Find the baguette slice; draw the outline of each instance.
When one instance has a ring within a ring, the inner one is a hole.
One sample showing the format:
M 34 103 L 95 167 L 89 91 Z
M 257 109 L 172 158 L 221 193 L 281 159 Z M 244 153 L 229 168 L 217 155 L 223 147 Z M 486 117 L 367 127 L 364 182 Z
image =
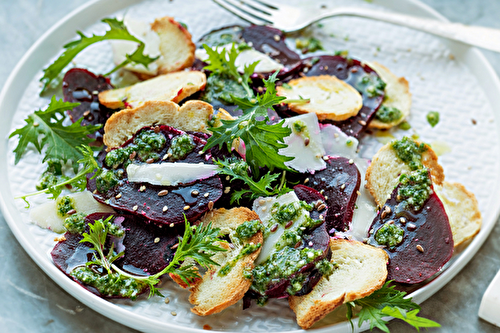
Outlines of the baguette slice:
M 201 316 L 217 313 L 234 304 L 242 298 L 251 285 L 252 281 L 243 277 L 243 270 L 250 270 L 254 268 L 254 261 L 262 250 L 260 248 L 254 252 L 239 259 L 231 269 L 227 275 L 223 276 L 217 275 L 220 269 L 238 255 L 245 244 L 262 244 L 263 240 L 262 232 L 260 231 L 249 239 L 242 241 L 242 244 L 235 244 L 234 250 L 227 245 L 228 252 L 220 252 L 211 258 L 220 265 L 212 268 L 206 272 L 201 280 L 196 281 L 194 286 L 191 289 L 191 294 L 189 298 L 190 304 L 196 305 L 190 310 L 194 313 Z M 227 210 L 222 208 L 207 213 L 201 222 L 205 224 L 211 222 L 214 228 L 220 228 L 222 234 L 230 234 L 235 231 L 237 227 L 247 221 L 255 220 L 259 219 L 258 215 L 250 209 L 243 207 Z
M 392 192 L 399 182 L 399 176 L 402 174 L 409 174 L 411 171 L 408 165 L 399 159 L 396 154 L 390 143 L 388 143 L 377 152 L 373 158 L 371 163 L 366 172 L 366 187 L 370 192 L 379 206 L 382 207 Z M 434 151 L 427 145 L 427 151 L 422 154 L 422 164 L 430 170 L 433 184 L 438 185 L 442 185 L 444 178 L 444 172 L 442 166 L 438 164 L 438 158 Z
M 298 113 L 316 113 L 318 120 L 323 120 L 342 121 L 356 115 L 362 107 L 362 98 L 358 91 L 348 84 L 333 76 L 325 75 L 311 77 L 304 77 L 292 80 L 288 82 L 288 86 L 281 86 L 277 87 L 278 95 L 287 97 L 287 99 L 292 99 L 297 100 L 302 98 L 311 100 L 307 103 L 289 103 L 290 109 Z
M 332 239 L 329 244 L 332 251 L 332 262 L 338 265 L 328 279 L 322 278 L 309 294 L 302 296 L 289 296 L 289 305 L 296 315 L 299 326 L 306 330 L 336 308 L 343 304 L 368 296 L 382 287 L 386 280 L 388 256 L 384 250 L 359 242 L 341 239 Z
M 196 46 L 192 41 L 192 37 L 188 30 L 182 26 L 179 22 L 175 21 L 174 18 L 166 16 L 167 17 L 157 18 L 150 28 L 158 34 L 160 39 L 160 44 L 159 46 L 162 57 L 156 60 L 158 67 L 158 72 L 161 74 L 177 71 L 191 66 L 195 59 L 195 52 Z
M 434 190 L 443 203 L 446 212 L 448 216 L 453 236 L 454 246 L 456 247 L 475 236 L 480 231 L 482 223 L 482 217 L 478 207 L 478 203 L 474 194 L 470 192 L 460 183 L 453 183 L 444 181 L 442 186 L 434 186 Z
M 206 82 L 206 75 L 199 71 L 181 71 L 158 76 L 152 79 L 141 82 L 128 87 L 104 91 L 98 94 L 100 103 L 109 108 L 114 109 L 125 108 L 123 107 L 133 108 L 137 107 L 148 101 L 172 101 L 177 103 L 196 92 L 205 88 Z
M 120 146 L 133 136 L 138 130 L 146 126 L 159 125 L 167 125 L 184 131 L 207 132 L 207 121 L 212 117 L 213 111 L 213 107 L 209 104 L 205 102 L 196 100 L 185 102 L 180 108 L 176 103 L 168 101 L 149 101 L 134 109 L 126 109 L 113 114 L 107 121 L 104 128 L 105 133 L 103 139 L 108 148 L 112 148 Z
M 411 95 L 408 81 L 403 77 L 398 77 L 387 68 L 379 63 L 375 62 L 372 62 L 367 64 L 376 71 L 376 72 L 386 84 L 385 91 L 385 97 L 382 106 L 397 108 L 402 113 L 402 117 L 398 120 L 388 123 L 381 122 L 375 118 L 369 123 L 369 128 L 384 129 L 388 129 L 397 125 L 404 121 L 410 114 L 411 106 Z

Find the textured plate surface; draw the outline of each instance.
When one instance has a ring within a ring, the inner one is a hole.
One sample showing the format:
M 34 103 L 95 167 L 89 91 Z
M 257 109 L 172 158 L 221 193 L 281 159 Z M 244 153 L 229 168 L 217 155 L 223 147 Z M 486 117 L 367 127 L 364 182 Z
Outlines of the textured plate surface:
M 327 50 L 349 50 L 350 56 L 363 60 L 380 62 L 410 82 L 413 101 L 410 131 L 394 131 L 394 136 L 418 134 L 422 140 L 438 147 L 449 146 L 451 151 L 440 157 L 448 181 L 459 181 L 476 194 L 484 220 L 483 230 L 465 251 L 455 256 L 451 265 L 433 282 L 413 294 L 418 303 L 428 298 L 454 276 L 472 257 L 479 248 L 495 223 L 500 205 L 498 201 L 499 133 L 500 88 L 495 74 L 477 51 L 458 44 L 436 38 L 427 34 L 388 24 L 359 18 L 338 18 L 326 20 L 305 31 L 319 37 Z M 17 142 L 12 140 L 0 146 L 0 155 L 5 157 L 0 163 L 0 178 L 3 184 L 10 184 L 1 188 L 3 212 L 11 228 L 22 245 L 42 269 L 66 290 L 84 303 L 115 320 L 144 331 L 173 330 L 185 332 L 200 331 L 206 323 L 215 330 L 228 331 L 295 331 L 299 329 L 285 300 L 273 300 L 267 307 L 241 311 L 241 303 L 211 317 L 199 317 L 189 312 L 188 293 L 167 281 L 161 288 L 170 301 L 168 305 L 159 297 L 148 300 L 107 302 L 88 293 L 71 281 L 54 267 L 48 254 L 54 244 L 54 234 L 31 224 L 23 202 L 12 200 L 15 195 L 32 192 L 35 184 L 44 167 L 40 162 L 42 158 L 33 150 L 29 151 L 18 165 L 14 165 L 13 149 Z M 0 98 L 0 108 L 4 120 L 0 125 L 0 132 L 5 139 L 13 129 L 23 126 L 23 119 L 30 113 L 47 105 L 49 99 L 38 97 L 41 70 L 56 54 L 65 42 L 73 38 L 75 30 L 98 33 L 105 30 L 105 26 L 96 22 L 103 17 L 122 14 L 126 11 L 135 18 L 151 21 L 156 17 L 167 15 L 187 24 L 195 41 L 203 33 L 219 26 L 242 23 L 236 17 L 205 0 L 190 0 L 189 5 L 179 2 L 171 3 L 163 0 L 140 2 L 135 0 L 119 1 L 105 0 L 89 4 L 77 14 L 71 14 L 43 37 L 21 61 L 7 82 Z M 112 68 L 110 46 L 104 43 L 89 48 L 75 59 L 75 64 L 101 73 Z M 375 2 L 389 8 L 418 15 L 429 15 L 430 11 L 414 1 L 386 1 Z M 328 326 L 336 317 L 332 314 L 318 324 L 318 331 L 332 332 L 351 331 L 347 323 Z M 368 137 L 363 140 L 363 154 L 368 158 L 382 145 L 377 139 Z M 424 116 L 430 111 L 440 111 L 441 122 L 432 129 Z M 383 8 L 363 1 L 338 1 L 328 1 L 328 6 L 347 4 Z M 44 197 L 35 197 L 29 201 L 34 205 L 46 201 Z M 173 310 L 178 316 L 171 316 Z M 299 0 L 290 2 L 300 4 Z

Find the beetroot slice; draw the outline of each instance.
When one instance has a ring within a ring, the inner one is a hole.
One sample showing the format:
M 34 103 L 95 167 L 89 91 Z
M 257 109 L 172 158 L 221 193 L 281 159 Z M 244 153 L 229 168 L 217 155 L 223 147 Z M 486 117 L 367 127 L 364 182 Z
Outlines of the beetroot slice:
M 310 57 L 303 60 L 303 65 L 302 73 L 307 76 L 332 75 L 344 81 L 357 89 L 362 94 L 363 100 L 363 106 L 357 115 L 346 120 L 338 122 L 331 122 L 336 126 L 340 128 L 346 134 L 357 138 L 366 128 L 375 115 L 377 110 L 383 101 L 384 95 L 373 97 L 369 97 L 365 89 L 361 87 L 357 87 L 358 80 L 365 74 L 379 75 L 374 70 L 367 65 L 362 63 L 358 60 L 345 58 L 341 56 L 330 56 L 326 55 L 317 57 Z M 309 70 L 304 71 L 305 67 Z
M 215 176 L 188 184 L 173 186 L 161 186 L 144 183 L 132 183 L 127 181 L 126 169 L 124 172 L 124 177 L 117 186 L 104 193 L 97 192 L 96 179 L 89 179 L 87 185 L 88 190 L 92 192 L 95 199 L 114 208 L 134 214 L 138 214 L 150 220 L 165 224 L 178 223 L 184 223 L 184 213 L 190 222 L 194 222 L 204 213 L 208 210 L 209 202 L 216 202 L 222 195 L 222 185 L 219 177 Z M 184 159 L 177 162 L 192 163 L 204 163 L 213 164 L 211 150 L 201 155 L 199 153 L 207 142 L 199 134 L 191 135 L 196 146 Z M 166 126 L 159 126 L 159 131 L 166 136 L 166 144 L 163 150 L 157 153 L 163 157 L 167 152 L 173 138 L 179 135 L 185 134 L 185 132 Z M 132 138 L 121 146 L 122 148 L 133 143 Z M 151 127 L 146 127 L 137 132 L 135 136 L 142 131 L 155 129 Z M 158 192 L 167 190 L 168 194 L 159 197 Z M 224 151 L 214 150 L 218 155 L 223 156 Z M 193 195 L 192 191 L 198 191 L 198 195 Z M 145 186 L 144 190 L 140 192 L 141 186 Z M 153 163 L 164 163 L 160 160 Z M 168 207 L 164 212 L 164 206 Z M 186 205 L 190 207 L 185 210 Z
M 66 73 L 63 79 L 62 87 L 65 102 L 77 102 L 81 104 L 68 112 L 70 119 L 74 122 L 83 117 L 82 124 L 84 126 L 90 124 L 95 125 L 100 124 L 104 124 L 114 111 L 105 107 L 99 103 L 98 94 L 94 92 L 101 92 L 113 88 L 108 79 L 100 75 L 98 76 L 88 70 L 80 68 L 73 68 Z M 102 140 L 102 136 L 104 132 L 103 126 L 96 134 L 96 138 Z
M 405 231 L 402 243 L 392 248 L 384 248 L 390 258 L 388 269 L 388 279 L 407 284 L 419 283 L 435 275 L 452 256 L 454 244 L 448 218 L 442 203 L 435 193 L 430 196 L 420 211 L 403 211 L 397 212 L 398 203 L 397 198 L 398 186 L 392 193 L 391 197 L 384 206 L 388 206 L 392 212 L 387 214 L 380 214 L 374 220 L 370 229 L 374 232 L 370 235 L 370 244 L 378 244 L 375 239 L 375 233 L 382 225 L 391 220 Z M 404 217 L 406 222 L 402 224 L 400 218 Z M 423 253 L 417 249 L 417 245 L 421 246 Z
M 313 174 L 307 173 L 300 174 L 297 179 L 301 182 L 323 194 L 328 208 L 328 213 L 325 218 L 326 228 L 332 237 L 336 231 L 345 231 L 349 229 L 349 224 L 351 223 L 359 188 L 361 181 L 361 177 L 359 171 L 354 163 L 349 163 L 349 159 L 342 157 L 331 157 L 326 163 L 326 168 Z
M 178 228 L 161 228 L 152 224 L 147 224 L 139 217 L 131 215 L 126 215 L 106 213 L 94 213 L 85 218 L 86 225 L 100 219 L 105 219 L 112 215 L 115 215 L 115 221 L 122 219 L 121 225 L 126 229 L 123 243 L 125 246 L 123 257 L 114 262 L 119 267 L 132 274 L 139 275 L 147 275 L 154 274 L 160 271 L 169 264 L 174 255 L 174 251 L 170 247 L 178 242 L 178 235 L 183 231 Z M 79 243 L 84 238 L 79 234 L 72 234 L 68 232 L 64 235 L 65 240 L 58 242 L 54 247 L 51 253 L 54 264 L 64 273 L 89 291 L 101 297 L 112 298 L 120 298 L 115 296 L 111 297 L 102 295 L 94 288 L 84 284 L 70 275 L 71 271 L 75 268 L 84 265 L 93 258 L 92 244 L 88 243 Z M 108 246 L 113 237 L 109 237 L 107 241 Z

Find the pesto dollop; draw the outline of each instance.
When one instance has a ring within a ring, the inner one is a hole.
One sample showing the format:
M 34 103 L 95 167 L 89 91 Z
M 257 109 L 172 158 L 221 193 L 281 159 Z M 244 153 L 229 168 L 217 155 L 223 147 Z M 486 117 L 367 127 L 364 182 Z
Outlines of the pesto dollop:
M 295 45 L 297 49 L 300 49 L 303 54 L 305 54 L 309 52 L 313 52 L 321 50 L 324 50 L 323 46 L 320 40 L 317 39 L 313 37 L 309 37 L 311 38 L 300 38 L 295 40 Z
M 76 234 L 82 234 L 85 230 L 85 225 L 86 227 L 85 220 L 86 214 L 80 212 L 75 214 L 71 215 L 65 219 L 64 223 L 64 227 L 66 228 L 68 232 Z
M 70 275 L 83 283 L 96 288 L 103 296 L 116 296 L 134 299 L 147 288 L 147 284 L 135 279 L 126 277 L 116 273 L 102 275 L 96 272 L 89 267 L 76 267 L 70 274 Z
M 181 135 L 177 136 L 172 139 L 171 144 L 168 150 L 168 153 L 171 154 L 172 159 L 176 160 L 185 158 L 190 152 L 192 152 L 196 145 L 195 144 L 193 139 L 190 135 L 186 134 Z
M 220 101 L 225 104 L 230 105 L 236 104 L 233 97 L 241 98 L 245 98 L 247 95 L 246 91 L 240 83 L 228 75 L 212 73 L 208 78 L 206 88 L 204 92 L 201 96 L 201 99 L 209 103 L 213 102 L 214 99 Z
M 47 168 L 40 177 L 39 182 L 36 186 L 36 189 L 39 191 L 46 189 L 59 183 L 69 179 L 69 177 L 62 175 L 62 166 L 59 160 L 48 159 L 47 162 Z
M 114 170 L 109 170 L 103 169 L 103 171 L 100 175 L 96 177 L 96 187 L 99 192 L 104 193 L 108 191 L 118 185 L 119 181 L 119 178 Z
M 382 105 L 377 111 L 375 116 L 377 120 L 378 120 L 384 123 L 390 123 L 401 119 L 403 114 L 402 113 L 399 109 L 392 107 L 388 107 L 384 105 Z
M 400 182 L 398 190 L 398 201 L 404 201 L 415 210 L 420 210 L 425 202 L 433 192 L 432 187 L 430 175 L 428 170 L 424 168 L 413 172 L 408 175 L 404 174 L 400 176 Z
M 398 226 L 393 223 L 386 223 L 380 228 L 379 228 L 375 234 L 375 240 L 381 245 L 385 245 L 391 248 L 401 243 L 403 239 L 404 231 L 401 227 Z
M 435 127 L 439 122 L 440 118 L 440 116 L 439 112 L 435 111 L 431 111 L 430 113 L 429 111 L 426 117 L 428 122 L 431 126 L 431 127 Z
M 379 76 L 372 72 L 373 73 L 366 73 L 360 77 L 358 81 L 355 85 L 358 91 L 366 93 L 368 97 L 372 98 L 382 96 L 384 92 L 386 84 Z
M 422 159 L 422 155 L 427 149 L 426 145 L 423 143 L 418 144 L 408 137 L 404 137 L 400 140 L 398 140 L 391 143 L 391 147 L 395 150 L 397 157 L 409 166 L 411 170 L 416 170 L 421 168 L 422 164 L 421 159 Z
M 67 196 L 64 196 L 56 200 L 56 206 L 57 214 L 61 217 L 65 217 L 69 211 L 74 210 L 74 201 L 71 197 Z
M 237 227 L 236 232 L 236 236 L 240 239 L 245 240 L 243 239 L 248 239 L 255 235 L 255 234 L 261 230 L 262 230 L 263 226 L 260 220 L 250 220 L 252 221 L 247 221 Z

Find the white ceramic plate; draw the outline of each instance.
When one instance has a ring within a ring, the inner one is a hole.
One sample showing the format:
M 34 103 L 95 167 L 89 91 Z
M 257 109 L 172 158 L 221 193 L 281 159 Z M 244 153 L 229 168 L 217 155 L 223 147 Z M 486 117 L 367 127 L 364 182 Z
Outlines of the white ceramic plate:
M 410 122 L 414 128 L 409 132 L 395 132 L 396 137 L 417 132 L 423 141 L 451 146 L 451 152 L 439 158 L 448 180 L 461 182 L 476 194 L 484 220 L 483 229 L 463 252 L 455 256 L 445 271 L 428 285 L 413 293 L 414 300 L 420 303 L 436 292 L 460 271 L 479 249 L 495 224 L 500 208 L 497 170 L 500 163 L 499 127 L 500 87 L 496 74 L 478 51 L 457 43 L 441 40 L 420 32 L 379 22 L 355 18 L 337 18 L 324 20 L 322 28 L 315 26 L 314 33 L 322 39 L 327 50 L 348 49 L 353 57 L 383 63 L 397 74 L 408 78 L 413 95 L 413 107 Z M 9 185 L 0 190 L 2 211 L 12 231 L 33 260 L 59 285 L 79 300 L 105 316 L 136 329 L 149 332 L 165 331 L 198 332 L 208 323 L 214 330 L 229 331 L 299 331 L 292 313 L 284 300 L 274 300 L 266 307 L 242 311 L 239 303 L 220 314 L 203 318 L 190 313 L 186 292 L 168 282 L 163 285 L 163 293 L 172 300 L 167 305 L 158 297 L 148 300 L 110 302 L 97 297 L 86 291 L 68 278 L 53 265 L 49 253 L 54 244 L 54 234 L 30 224 L 23 202 L 12 199 L 15 195 L 31 192 L 44 167 L 40 164 L 41 157 L 33 150 L 29 151 L 18 165 L 14 165 L 13 149 L 17 141 L 4 139 L 4 144 L 0 145 L 0 156 L 5 157 L 0 162 L 0 183 Z M 48 104 L 48 99 L 38 97 L 41 70 L 56 56 L 66 42 L 74 38 L 76 29 L 86 32 L 102 32 L 105 26 L 95 23 L 102 18 L 117 15 L 127 8 L 129 14 L 141 19 L 150 21 L 157 16 L 170 15 L 188 24 L 195 40 L 203 33 L 220 26 L 242 22 L 207 0 L 174 1 L 102 0 L 92 2 L 67 16 L 40 38 L 21 60 L 8 79 L 0 96 L 0 110 L 3 120 L 0 124 L 0 137 L 6 138 L 13 129 L 22 126 L 26 115 Z M 376 6 L 405 13 L 443 19 L 440 15 L 415 0 L 378 0 L 372 4 L 362 1 L 333 0 L 326 2 L 329 6 L 348 3 L 363 6 Z M 77 64 L 102 73 L 112 66 L 108 44 L 91 47 L 76 59 Z M 331 325 L 336 314 L 332 314 L 319 323 L 316 332 L 351 332 L 348 323 Z M 425 114 L 433 109 L 441 113 L 441 123 L 433 129 L 426 123 Z M 381 144 L 374 139 L 367 139 L 364 152 L 371 155 Z M 32 200 L 33 204 L 41 203 L 46 199 L 39 197 Z M 288 1 L 300 5 L 300 0 Z M 477 120 L 477 125 L 472 125 L 472 119 Z M 171 316 L 171 311 L 177 312 L 177 316 Z

